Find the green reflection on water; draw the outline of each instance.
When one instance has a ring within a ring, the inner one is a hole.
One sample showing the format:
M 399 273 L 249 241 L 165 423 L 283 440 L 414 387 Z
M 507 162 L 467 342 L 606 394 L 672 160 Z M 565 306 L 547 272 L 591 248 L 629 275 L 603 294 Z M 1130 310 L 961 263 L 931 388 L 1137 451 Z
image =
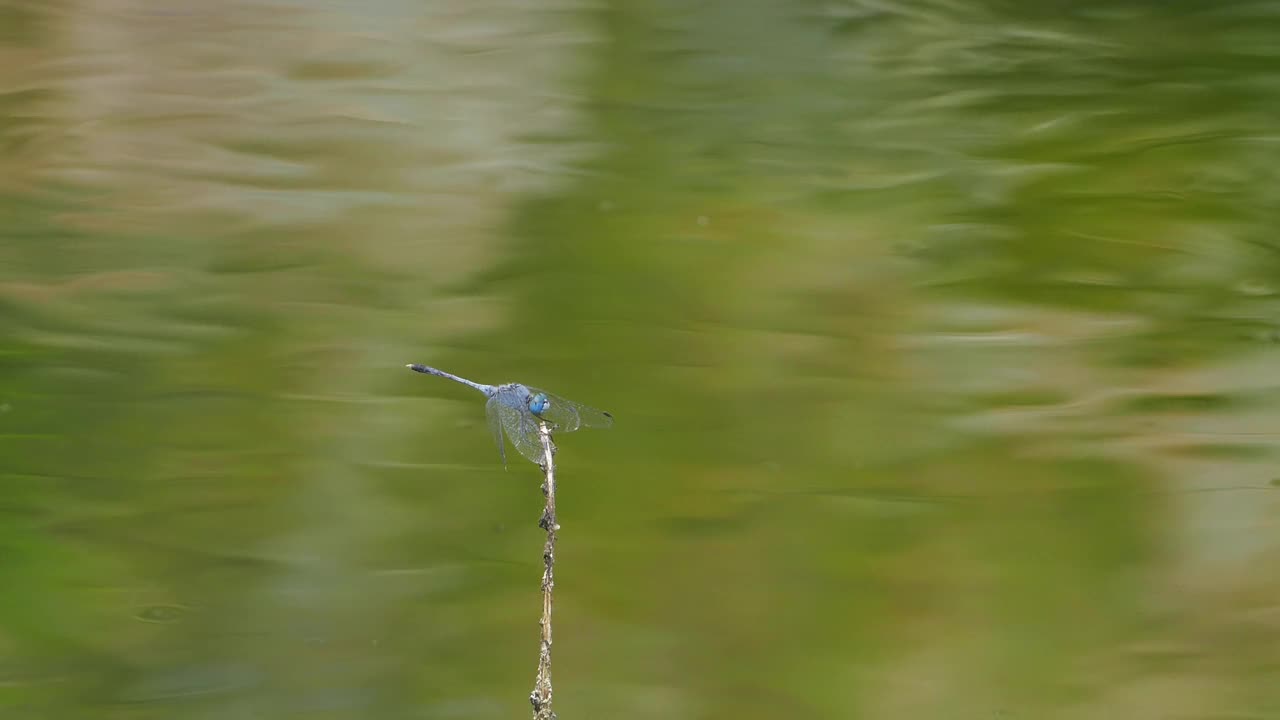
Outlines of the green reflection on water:
M 297 3 L 176 12 L 50 13 L 32 5 L 0 35 L 15 75 L 0 79 L 0 136 L 8 169 L 0 200 L 0 459 L 0 708 L 48 717 L 493 716 L 522 712 L 534 661 L 540 497 L 532 468 L 500 468 L 472 394 L 409 376 L 403 363 L 427 362 L 485 382 L 528 381 L 614 411 L 615 429 L 560 438 L 562 539 L 555 662 L 562 716 L 1080 717 L 1269 716 L 1280 711 L 1274 678 L 1276 598 L 1273 452 L 1277 185 L 1271 67 L 1280 25 L 1264 4 L 1187 8 L 1141 3 L 1049 9 L 1009 3 L 753 3 L 617 3 L 554 12 L 372 6 L 359 12 Z

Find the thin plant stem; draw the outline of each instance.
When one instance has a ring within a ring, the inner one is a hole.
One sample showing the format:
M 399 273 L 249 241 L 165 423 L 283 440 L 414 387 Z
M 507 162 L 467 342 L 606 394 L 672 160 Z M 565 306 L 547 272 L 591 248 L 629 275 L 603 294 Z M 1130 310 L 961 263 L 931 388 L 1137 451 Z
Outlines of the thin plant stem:
M 541 584 L 542 594 L 542 613 L 540 623 L 539 656 L 534 688 L 530 696 L 534 720 L 553 720 L 557 717 L 552 708 L 553 689 L 551 674 L 552 622 L 556 534 L 559 527 L 556 520 L 555 481 L 554 455 L 555 447 L 549 425 L 543 421 L 539 425 L 539 433 L 543 451 L 544 482 L 542 488 L 545 499 L 545 508 L 538 525 L 547 532 L 542 556 L 544 565 Z

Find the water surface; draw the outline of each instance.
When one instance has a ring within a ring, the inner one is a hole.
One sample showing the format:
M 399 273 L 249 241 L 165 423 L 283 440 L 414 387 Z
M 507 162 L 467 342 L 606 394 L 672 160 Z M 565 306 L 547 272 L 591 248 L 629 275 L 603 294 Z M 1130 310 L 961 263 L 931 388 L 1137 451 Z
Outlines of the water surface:
M 473 391 L 403 370 L 420 361 L 484 382 L 525 381 L 614 412 L 616 427 L 560 438 L 561 525 L 555 656 L 556 704 L 562 718 L 1280 718 L 1280 534 L 1277 460 L 1280 320 L 1278 8 L 1274 3 L 734 2 L 358 3 L 238 0 L 189 7 L 138 0 L 16 1 L 0 10 L 0 690 L 6 718 L 503 718 L 524 715 L 536 659 L 541 500 L 536 467 L 499 464 Z

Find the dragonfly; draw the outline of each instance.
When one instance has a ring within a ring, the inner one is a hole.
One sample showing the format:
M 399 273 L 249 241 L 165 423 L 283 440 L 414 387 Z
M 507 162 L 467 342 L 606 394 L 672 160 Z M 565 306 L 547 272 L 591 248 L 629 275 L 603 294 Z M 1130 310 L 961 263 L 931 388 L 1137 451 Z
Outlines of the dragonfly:
M 411 370 L 452 380 L 479 391 L 487 397 L 486 412 L 487 424 L 499 450 L 504 466 L 506 462 L 504 435 L 522 456 L 539 465 L 543 463 L 543 450 L 539 436 L 539 423 L 546 422 L 552 432 L 570 432 L 583 428 L 607 428 L 613 425 L 613 417 L 610 413 L 568 400 L 543 390 L 518 383 L 494 385 L 481 384 L 432 367 L 416 364 L 407 364 Z

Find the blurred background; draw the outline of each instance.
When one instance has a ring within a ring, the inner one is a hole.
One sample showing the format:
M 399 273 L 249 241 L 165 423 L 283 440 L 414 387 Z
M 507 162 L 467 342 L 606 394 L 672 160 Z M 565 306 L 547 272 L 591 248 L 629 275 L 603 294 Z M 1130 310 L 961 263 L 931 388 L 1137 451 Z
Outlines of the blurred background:
M 482 382 L 523 381 L 614 412 L 616 427 L 559 437 L 560 537 L 555 634 L 556 709 L 567 718 L 1280 719 L 1280 379 L 1280 2 L 881 0 L 302 1 L 0 0 L 0 715 L 6 718 L 505 718 L 526 716 L 537 654 L 540 472 L 517 456 L 505 471 L 487 432 L 479 393 L 402 367 L 425 362 Z

